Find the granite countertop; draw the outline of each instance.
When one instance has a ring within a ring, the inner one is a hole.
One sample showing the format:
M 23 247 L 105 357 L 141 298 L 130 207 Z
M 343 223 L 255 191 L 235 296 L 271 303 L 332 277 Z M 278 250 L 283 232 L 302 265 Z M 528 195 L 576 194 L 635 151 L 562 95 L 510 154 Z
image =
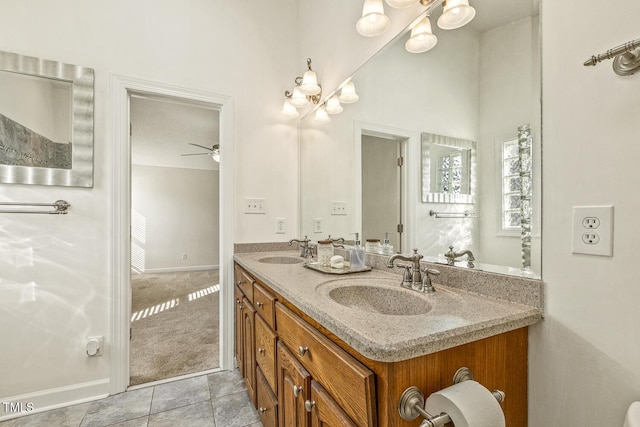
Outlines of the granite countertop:
M 433 282 L 437 291 L 432 294 L 423 294 L 400 287 L 401 275 L 374 268 L 372 271 L 345 275 L 326 274 L 304 267 L 302 262 L 294 264 L 271 264 L 260 262 L 261 258 L 276 256 L 298 257 L 298 251 L 273 252 L 236 253 L 233 258 L 240 265 L 365 357 L 375 361 L 396 362 L 432 353 L 537 323 L 542 317 L 541 308 L 485 296 L 452 287 L 438 285 L 437 279 Z M 377 313 L 340 304 L 328 296 L 329 292 L 343 284 L 346 279 L 353 284 L 375 283 L 376 287 L 408 293 L 418 301 L 423 300 L 432 308 L 425 314 L 411 314 L 409 307 L 402 315 Z

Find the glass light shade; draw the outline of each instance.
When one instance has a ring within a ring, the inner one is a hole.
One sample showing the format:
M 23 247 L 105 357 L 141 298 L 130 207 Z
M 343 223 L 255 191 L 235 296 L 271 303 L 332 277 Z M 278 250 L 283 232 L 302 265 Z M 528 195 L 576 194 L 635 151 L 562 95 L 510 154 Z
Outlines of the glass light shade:
M 416 0 L 386 0 L 387 4 L 395 8 L 404 8 L 408 7 L 417 2 Z
M 353 103 L 359 100 L 359 97 L 355 91 L 355 87 L 352 81 L 349 81 L 342 87 L 341 92 L 338 98 L 341 103 Z
M 379 35 L 385 32 L 390 23 L 390 19 L 385 15 L 382 0 L 365 0 L 363 10 L 362 17 L 357 21 L 356 28 L 359 34 L 367 37 L 371 37 Z
M 324 106 L 321 106 L 321 107 L 317 109 L 314 118 L 314 120 L 320 123 L 327 123 L 331 120 L 329 116 L 326 111 Z
M 306 107 L 309 102 L 309 101 L 305 94 L 302 93 L 298 85 L 294 87 L 290 102 L 294 107 L 299 108 Z
M 214 149 L 213 154 L 212 152 L 212 157 L 215 162 L 219 163 L 220 161 L 220 154 L 219 149 Z
M 308 70 L 304 73 L 301 85 L 299 86 L 299 90 L 305 95 L 310 95 L 308 96 L 319 94 L 321 90 L 320 86 L 318 85 L 316 73 L 312 70 Z
M 297 110 L 293 104 L 292 106 L 291 100 L 287 98 L 284 102 L 281 114 L 287 117 L 297 117 L 299 116 L 299 112 Z
M 443 29 L 448 30 L 460 28 L 470 22 L 475 17 L 475 9 L 469 5 L 468 0 L 445 0 L 443 3 L 443 12 L 437 22 L 438 26 Z
M 343 112 L 343 108 L 340 104 L 340 103 L 339 99 L 334 96 L 333 95 L 327 102 L 325 110 L 328 114 L 338 114 Z
M 437 43 L 437 37 L 432 32 L 430 20 L 426 15 L 412 28 L 410 37 L 405 44 L 406 50 L 411 53 L 420 53 L 425 52 L 433 48 Z

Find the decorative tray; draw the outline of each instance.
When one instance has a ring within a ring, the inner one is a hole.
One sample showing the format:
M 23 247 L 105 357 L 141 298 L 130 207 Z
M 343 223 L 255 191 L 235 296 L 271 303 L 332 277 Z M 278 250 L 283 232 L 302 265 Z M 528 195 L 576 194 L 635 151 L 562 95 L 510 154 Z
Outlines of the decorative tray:
M 363 272 L 370 271 L 373 267 L 367 266 L 361 268 L 357 268 L 351 269 L 348 263 L 344 262 L 345 266 L 339 269 L 328 267 L 324 267 L 318 263 L 311 264 L 307 263 L 303 264 L 304 266 L 313 270 L 328 274 L 342 275 L 347 274 Z

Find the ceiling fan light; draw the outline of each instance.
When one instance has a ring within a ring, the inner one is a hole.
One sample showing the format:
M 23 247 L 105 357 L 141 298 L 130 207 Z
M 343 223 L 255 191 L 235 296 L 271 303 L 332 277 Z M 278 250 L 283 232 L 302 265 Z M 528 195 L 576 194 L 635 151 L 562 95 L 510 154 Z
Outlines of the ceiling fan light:
M 468 0 L 444 0 L 442 4 L 443 6 L 443 11 L 437 22 L 438 25 L 441 29 L 448 30 L 460 28 L 470 22 L 474 17 L 476 12 L 474 8 L 470 6 Z
M 214 161 L 218 163 L 220 162 L 220 151 L 219 144 L 217 144 L 212 147 L 212 154 L 211 154 Z
M 432 33 L 431 24 L 429 19 L 426 15 L 416 23 L 411 30 L 411 35 L 405 44 L 405 49 L 411 53 L 420 53 L 425 52 L 433 48 L 437 43 L 437 37 Z
M 340 102 L 338 98 L 334 96 L 333 95 L 327 102 L 325 110 L 328 114 L 338 114 L 343 112 L 343 108 L 340 104 Z
M 365 0 L 361 18 L 357 21 L 356 28 L 359 34 L 367 37 L 371 37 L 379 35 L 385 32 L 390 23 L 390 19 L 385 15 L 382 0 Z
M 345 104 L 357 102 L 359 99 L 359 95 L 355 92 L 355 87 L 352 81 L 350 80 L 341 88 L 341 92 L 338 98 L 340 102 Z

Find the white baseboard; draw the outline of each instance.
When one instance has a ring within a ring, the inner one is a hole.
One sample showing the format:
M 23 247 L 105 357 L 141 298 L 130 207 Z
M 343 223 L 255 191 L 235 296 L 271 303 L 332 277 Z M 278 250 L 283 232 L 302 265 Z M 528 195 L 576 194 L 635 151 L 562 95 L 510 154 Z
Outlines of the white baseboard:
M 104 398 L 109 396 L 109 379 L 104 379 L 100 380 L 88 382 L 61 387 L 20 395 L 0 398 L 0 421 L 2 421 L 27 415 L 87 402 Z M 22 409 L 18 412 L 9 412 L 10 404 L 13 404 L 14 409 Z
M 219 265 L 203 265 L 199 266 L 188 266 L 174 267 L 152 268 L 146 269 L 143 271 L 136 271 L 132 270 L 132 274 L 151 274 L 155 273 L 178 272 L 199 271 L 206 270 L 219 269 Z

